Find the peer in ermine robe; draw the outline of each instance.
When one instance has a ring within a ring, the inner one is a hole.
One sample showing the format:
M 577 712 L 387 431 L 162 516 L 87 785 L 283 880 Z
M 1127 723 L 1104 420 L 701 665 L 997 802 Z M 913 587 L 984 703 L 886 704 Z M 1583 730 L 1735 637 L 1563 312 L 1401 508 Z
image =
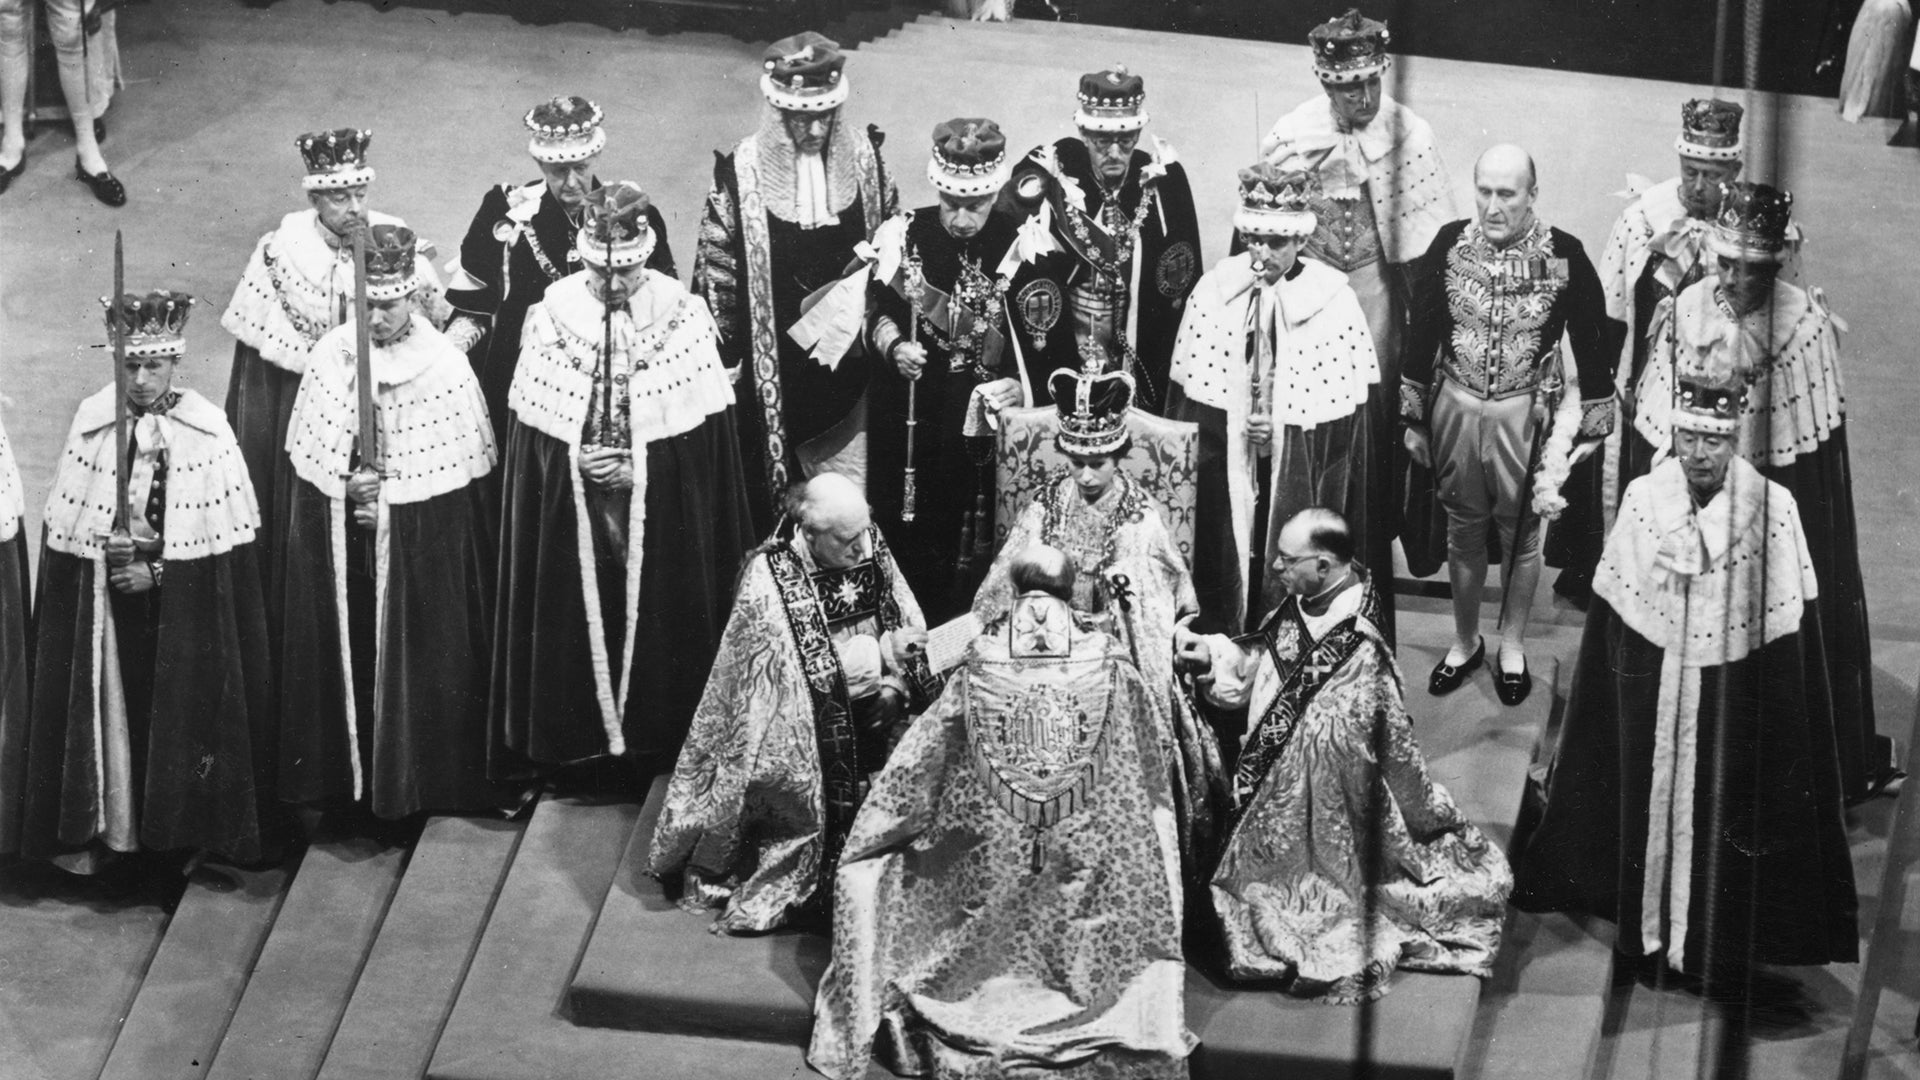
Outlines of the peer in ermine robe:
M 75 414 L 43 515 L 44 535 L 36 597 L 37 635 L 28 754 L 20 851 L 89 873 L 117 851 L 198 851 L 243 864 L 273 856 L 276 844 L 275 758 L 265 623 L 255 556 L 258 515 L 244 460 L 222 411 L 194 391 L 170 386 L 189 299 L 178 293 L 125 297 L 129 334 L 129 532 L 114 534 L 116 388 L 110 385 L 84 400 Z
M 296 142 L 308 171 L 302 182 L 312 206 L 289 214 L 257 243 L 220 323 L 236 340 L 225 409 L 246 461 L 260 507 L 263 543 L 258 555 L 267 597 L 271 642 L 277 665 L 281 615 L 274 596 L 272 557 L 280 548 L 282 505 L 288 495 L 276 487 L 283 470 L 288 425 L 307 354 L 322 336 L 348 319 L 355 297 L 351 234 L 372 224 L 404 225 L 400 218 L 368 209 L 367 197 L 375 171 L 365 163 L 371 132 L 343 129 L 301 136 Z M 419 254 L 418 273 L 425 286 L 417 302 L 436 325 L 449 313 L 428 253 Z
M 488 783 L 486 713 L 498 522 L 487 478 L 496 457 L 478 381 L 462 353 L 407 303 L 414 283 L 412 231 L 374 226 L 368 254 L 370 359 L 377 430 L 378 471 L 360 451 L 356 327 L 353 320 L 324 336 L 310 353 L 288 433 L 288 525 L 281 557 L 284 610 L 304 614 L 285 623 L 279 697 L 282 800 L 325 806 L 363 804 L 380 818 L 397 819 L 421 811 L 474 811 L 509 804 L 513 795 Z
M 1735 406 L 1725 411 L 1723 482 L 1712 483 L 1710 453 L 1688 445 L 1627 487 L 1598 571 L 1541 821 L 1517 851 L 1516 907 L 1592 914 L 1618 924 L 1618 952 L 1652 966 L 1706 977 L 1708 993 L 1740 993 L 1748 963 L 1816 965 L 1857 959 L 1857 904 L 1844 821 L 1818 595 L 1812 552 L 1792 495 L 1732 451 Z
M 1283 981 L 1286 992 L 1344 1005 L 1384 995 L 1395 969 L 1489 976 L 1499 948 L 1512 878 L 1505 856 L 1462 812 L 1445 789 L 1431 779 L 1406 708 L 1403 677 L 1379 628 L 1380 600 L 1371 575 L 1351 559 L 1357 548 L 1343 520 L 1325 508 L 1309 508 L 1283 526 L 1274 570 L 1285 583 L 1287 596 L 1248 638 L 1205 637 L 1207 694 L 1217 705 L 1250 708 L 1249 729 L 1233 779 L 1234 808 L 1211 883 L 1213 908 L 1222 928 L 1229 974 L 1238 979 Z
M 881 768 L 907 714 L 923 708 L 935 685 L 924 660 L 925 618 L 851 480 L 827 473 L 807 483 L 785 526 L 749 559 L 685 749 L 674 770 L 648 859 L 651 873 L 677 886 L 683 908 L 723 908 L 716 927 L 729 933 L 760 932 L 818 915 L 831 890 L 833 871 L 872 774 Z
M 549 285 L 584 268 L 575 240 L 585 195 L 602 184 L 594 174 L 607 141 L 601 107 L 585 98 L 570 95 L 541 102 L 528 111 L 523 122 L 531 134 L 528 149 L 543 178 L 526 184 L 500 184 L 488 189 L 466 232 L 446 294 L 455 314 L 446 331 L 457 347 L 468 354 L 479 379 L 498 446 L 505 443 L 510 412 L 507 400 L 519 354 L 521 333 L 528 309 L 542 298 Z M 645 265 L 669 278 L 677 275 L 664 220 L 657 207 L 650 206 L 646 217 L 657 242 Z
M 1317 219 L 1310 200 L 1318 182 L 1312 174 L 1263 164 L 1241 171 L 1237 234 L 1247 238 L 1250 251 L 1228 257 L 1207 273 L 1190 297 L 1173 358 L 1173 415 L 1197 422 L 1201 433 L 1194 569 L 1205 629 L 1238 633 L 1285 594 L 1269 572 L 1280 525 L 1310 505 L 1339 509 L 1361 540 L 1369 565 L 1391 565 L 1392 526 L 1376 517 L 1378 487 L 1388 482 L 1372 440 L 1369 401 L 1379 376 L 1368 318 L 1343 273 L 1299 254 Z M 1379 628 L 1392 640 L 1391 603 Z
M 1707 242 L 1717 261 L 1716 271 L 1661 307 L 1650 330 L 1650 359 L 1639 381 L 1633 440 L 1640 460 L 1651 461 L 1671 442 L 1677 380 L 1696 370 L 1739 373 L 1749 387 L 1739 422 L 1739 455 L 1790 493 L 1804 522 L 1815 573 L 1844 794 L 1849 803 L 1869 798 L 1902 773 L 1891 738 L 1878 734 L 1873 694 L 1872 646 L 1854 506 L 1839 335 L 1846 328 L 1818 289 L 1807 290 L 1781 279 L 1797 233 L 1787 215 L 1790 197 L 1769 187 L 1741 182 L 1733 186 Z
M 624 180 L 590 193 L 580 243 L 590 269 L 556 282 L 528 313 L 510 403 L 514 416 L 505 453 L 499 588 L 489 709 L 493 746 L 489 769 L 496 779 L 515 778 L 592 758 L 627 754 L 663 759 L 680 748 L 726 619 L 731 587 L 750 539 L 730 389 L 717 355 L 714 325 L 704 303 L 672 279 L 643 267 L 648 250 L 644 192 Z M 615 234 L 612 270 L 600 265 L 609 231 Z
M 862 805 L 840 863 L 835 896 L 833 959 L 819 986 L 808 1063 L 834 1080 L 865 1078 L 871 1058 L 902 1076 L 1039 1076 L 1070 1078 L 1184 1078 L 1195 1038 L 1187 1029 L 1183 1010 L 1182 893 L 1172 802 L 1151 699 L 1122 642 L 1075 619 L 1064 595 L 1023 587 L 1011 611 L 977 638 L 937 704 L 910 729 Z

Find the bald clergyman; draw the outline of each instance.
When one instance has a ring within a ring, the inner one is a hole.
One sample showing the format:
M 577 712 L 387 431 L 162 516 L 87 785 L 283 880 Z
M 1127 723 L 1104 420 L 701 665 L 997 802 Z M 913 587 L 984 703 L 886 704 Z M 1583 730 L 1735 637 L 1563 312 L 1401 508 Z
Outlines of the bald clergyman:
M 910 714 L 925 706 L 935 690 L 925 662 L 925 619 L 854 482 L 836 473 L 824 473 L 790 490 L 783 522 L 747 561 L 728 623 L 653 839 L 649 869 L 657 876 L 679 882 L 683 907 L 723 907 L 719 925 L 728 932 L 760 932 L 822 912 L 839 853 L 871 775 L 879 771 Z

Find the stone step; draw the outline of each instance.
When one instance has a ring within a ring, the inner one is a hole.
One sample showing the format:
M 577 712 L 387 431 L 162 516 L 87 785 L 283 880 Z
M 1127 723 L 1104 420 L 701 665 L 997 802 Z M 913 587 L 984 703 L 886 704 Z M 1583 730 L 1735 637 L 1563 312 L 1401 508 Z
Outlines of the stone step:
M 533 1080 L 644 1075 L 651 1080 L 703 1080 L 720 1075 L 741 1080 L 791 1080 L 808 1074 L 800 1051 L 791 1047 L 575 1026 L 567 1012 L 566 991 L 607 894 L 640 808 L 633 804 L 599 804 L 566 799 L 546 799 L 534 810 L 426 1074 L 429 1080 Z M 661 981 L 683 980 L 691 973 L 655 967 L 649 977 Z
M 658 781 L 634 829 L 568 994 L 574 1017 L 582 1025 L 803 1047 L 811 1030 L 814 989 L 828 959 L 828 941 L 819 933 L 783 932 L 744 938 L 709 934 L 702 917 L 679 911 L 642 869 L 665 789 Z M 1380 1075 L 1452 1078 L 1472 1031 L 1481 988 L 1478 979 L 1401 972 L 1391 992 L 1368 1010 L 1337 1008 L 1218 983 L 1192 970 L 1187 983 L 1188 1023 L 1202 1041 L 1193 1061 L 1195 1074 L 1218 1080 L 1294 1075 L 1343 1075 L 1354 1066 L 1362 1025 L 1372 1025 L 1370 1059 Z M 1546 659 L 1536 663 L 1537 692 L 1520 708 L 1505 709 L 1494 699 L 1489 678 L 1479 677 L 1452 695 L 1435 700 L 1418 688 L 1409 703 L 1434 779 L 1447 786 L 1467 814 L 1503 841 L 1512 831 L 1534 746 L 1549 717 L 1558 665 Z M 1447 622 L 1436 614 L 1413 613 L 1402 640 L 1439 641 Z M 1441 659 L 1441 648 L 1402 645 L 1399 653 L 1407 670 L 1425 672 Z
M 258 871 L 205 867 L 196 871 L 183 894 L 100 1075 L 100 1080 L 199 1080 L 207 1075 L 294 875 L 285 865 Z
M 254 968 L 208 1075 L 210 1080 L 308 1080 L 317 1074 L 406 864 L 407 848 L 360 837 L 319 842 L 308 848 Z
M 426 823 L 318 1074 L 321 1080 L 415 1080 L 424 1075 L 526 826 L 526 821 L 441 816 Z

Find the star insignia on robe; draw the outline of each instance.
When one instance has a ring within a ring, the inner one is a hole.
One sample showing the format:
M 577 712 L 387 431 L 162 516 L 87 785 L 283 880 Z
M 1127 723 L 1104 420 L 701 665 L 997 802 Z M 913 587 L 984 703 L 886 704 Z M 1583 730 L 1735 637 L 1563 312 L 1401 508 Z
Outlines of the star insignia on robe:
M 859 601 L 861 591 L 856 583 L 849 579 L 843 579 L 837 590 L 837 597 L 841 604 L 850 608 Z

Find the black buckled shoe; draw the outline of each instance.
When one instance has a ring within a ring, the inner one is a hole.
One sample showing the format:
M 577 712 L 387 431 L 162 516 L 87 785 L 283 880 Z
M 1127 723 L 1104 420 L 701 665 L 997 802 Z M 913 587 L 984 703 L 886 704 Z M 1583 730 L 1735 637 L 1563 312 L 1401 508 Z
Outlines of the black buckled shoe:
M 1529 669 L 1523 657 L 1523 670 L 1516 674 L 1507 672 L 1502 668 L 1495 667 L 1495 685 L 1496 693 L 1501 702 L 1510 707 L 1520 705 L 1529 696 L 1533 683 Z
M 98 201 L 110 207 L 119 207 L 125 205 L 127 197 L 123 184 L 109 172 L 90 175 L 80 163 L 76 161 L 76 178 L 87 186 Z
M 23 151 L 22 157 L 14 166 L 0 170 L 0 193 L 4 193 L 10 186 L 13 180 L 23 174 L 25 163 L 25 156 Z
M 1470 657 L 1457 667 L 1446 663 L 1445 658 L 1433 669 L 1429 683 L 1429 693 L 1435 696 L 1441 696 L 1452 692 L 1461 686 L 1468 675 L 1481 666 L 1485 658 L 1485 638 L 1481 638 L 1475 651 Z

